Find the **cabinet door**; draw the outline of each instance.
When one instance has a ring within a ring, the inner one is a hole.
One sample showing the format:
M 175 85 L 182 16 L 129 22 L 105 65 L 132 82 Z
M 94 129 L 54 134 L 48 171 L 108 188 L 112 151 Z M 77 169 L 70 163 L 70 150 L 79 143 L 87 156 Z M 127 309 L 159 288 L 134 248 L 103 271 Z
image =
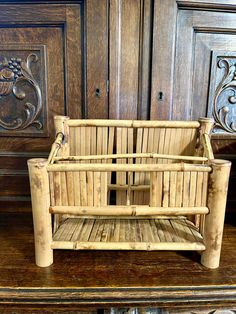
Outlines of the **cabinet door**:
M 84 116 L 88 118 L 132 119 L 148 119 L 150 115 L 149 109 L 150 99 L 150 76 L 151 54 L 151 33 L 153 10 L 153 0 L 102 0 L 98 1 L 94 0 L 88 0 L 86 3 L 86 60 L 85 64 L 86 70 L 86 91 L 85 95 L 86 101 Z
M 169 39 L 172 40 L 168 44 L 169 50 L 162 53 L 156 61 L 155 68 L 157 70 L 161 62 L 161 78 L 155 70 L 153 77 L 151 118 L 163 118 L 180 120 L 183 119 L 197 119 L 202 116 L 213 117 L 217 125 L 214 131 L 218 136 L 222 135 L 228 138 L 236 133 L 236 105 L 235 91 L 236 81 L 235 69 L 236 61 L 236 17 L 235 13 L 215 11 L 195 10 L 186 9 L 177 7 L 176 1 L 169 0 L 164 6 L 160 0 L 158 10 L 155 11 L 155 18 L 158 19 L 158 15 L 166 9 L 173 19 L 167 21 L 167 29 L 157 30 L 156 40 L 154 35 L 154 50 L 161 49 L 161 45 L 168 29 L 173 25 L 173 30 L 176 35 Z M 164 96 L 163 102 L 157 100 L 158 94 L 161 90 Z M 162 69 L 166 64 L 166 71 Z M 154 89 L 156 85 L 158 89 Z
M 52 5 L 1 5 L 0 52 L 0 201 L 30 201 L 27 165 L 27 159 L 41 157 L 46 158 L 54 138 L 53 116 L 66 114 L 79 117 L 81 113 L 81 61 L 77 56 L 81 56 L 80 45 L 80 6 Z M 21 207 L 20 202 L 17 207 Z

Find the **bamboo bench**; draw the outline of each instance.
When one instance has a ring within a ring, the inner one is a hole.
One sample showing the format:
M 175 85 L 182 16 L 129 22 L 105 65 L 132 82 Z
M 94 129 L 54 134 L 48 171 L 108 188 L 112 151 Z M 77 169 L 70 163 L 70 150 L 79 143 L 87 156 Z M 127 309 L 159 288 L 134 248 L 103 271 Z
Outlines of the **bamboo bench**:
M 201 263 L 208 268 L 215 268 L 219 266 L 229 174 L 231 165 L 229 161 L 214 159 L 210 141 L 210 135 L 213 124 L 212 119 L 202 118 L 198 121 L 136 121 L 114 120 L 75 120 L 60 116 L 55 116 L 56 137 L 48 159 L 32 159 L 28 161 L 34 225 L 36 261 L 37 266 L 46 267 L 53 263 L 53 249 L 94 250 L 193 250 L 201 252 Z

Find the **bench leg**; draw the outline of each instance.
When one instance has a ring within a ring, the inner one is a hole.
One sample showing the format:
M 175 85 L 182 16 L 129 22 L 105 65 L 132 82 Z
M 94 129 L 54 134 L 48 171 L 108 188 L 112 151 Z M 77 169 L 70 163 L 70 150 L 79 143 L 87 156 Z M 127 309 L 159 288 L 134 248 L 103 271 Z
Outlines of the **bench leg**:
M 201 260 L 202 265 L 213 269 L 219 267 L 220 257 L 224 224 L 225 210 L 227 197 L 228 183 L 230 171 L 231 163 L 228 161 L 215 159 L 211 161 L 212 171 L 209 175 L 208 190 L 208 194 L 207 205 L 210 212 L 206 216 L 205 220 L 204 235 L 204 242 L 207 249 L 202 253 Z
M 29 159 L 28 162 L 29 175 L 30 179 L 31 196 L 33 216 L 34 230 L 35 250 L 35 254 L 36 264 L 41 267 L 47 267 L 53 263 L 53 251 L 51 248 L 52 236 L 52 232 L 51 215 L 49 212 L 50 201 L 49 186 L 49 182 L 48 175 L 46 167 L 47 163 L 47 159 Z

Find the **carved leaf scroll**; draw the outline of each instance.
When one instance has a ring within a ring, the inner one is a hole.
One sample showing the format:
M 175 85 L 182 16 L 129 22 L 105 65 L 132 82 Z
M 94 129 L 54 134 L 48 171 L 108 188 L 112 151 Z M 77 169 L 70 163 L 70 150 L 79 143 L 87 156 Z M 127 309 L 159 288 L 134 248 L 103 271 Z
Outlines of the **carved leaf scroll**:
M 7 97 L 12 93 L 19 101 L 24 101 L 26 94 L 24 90 L 25 84 L 29 84 L 32 88 L 36 94 L 37 100 L 35 104 L 28 102 L 24 103 L 23 107 L 23 111 L 21 117 L 14 118 L 9 122 L 5 121 L 4 118 L 0 118 L 0 126 L 7 130 L 22 130 L 32 125 L 38 129 L 42 129 L 42 124 L 39 120 L 39 117 L 42 110 L 42 96 L 39 84 L 34 77 L 31 70 L 31 66 L 33 62 L 38 62 L 38 56 L 34 53 L 30 53 L 24 61 L 19 58 L 15 58 L 13 57 L 9 59 L 2 57 L 0 61 L 0 97 Z
M 224 70 L 224 74 L 221 80 L 216 89 L 214 99 L 213 108 L 212 114 L 214 118 L 216 123 L 216 127 L 224 131 L 231 133 L 236 133 L 236 117 L 234 113 L 236 109 L 236 63 L 231 61 L 226 58 L 220 58 L 217 64 L 217 67 Z M 224 95 L 224 101 L 219 99 Z

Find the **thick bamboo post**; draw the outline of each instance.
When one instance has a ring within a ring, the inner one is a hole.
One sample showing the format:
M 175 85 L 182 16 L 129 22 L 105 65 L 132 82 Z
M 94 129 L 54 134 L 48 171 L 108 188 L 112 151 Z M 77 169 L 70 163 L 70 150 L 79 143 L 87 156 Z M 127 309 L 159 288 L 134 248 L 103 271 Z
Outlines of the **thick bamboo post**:
M 52 234 L 51 215 L 49 212 L 50 201 L 49 188 L 49 183 L 48 174 L 46 169 L 47 161 L 46 159 L 29 159 L 28 162 L 29 175 L 30 179 L 31 196 L 33 216 L 34 230 L 35 248 L 35 252 L 36 264 L 41 267 L 47 267 L 53 263 L 53 251 L 51 247 L 52 239 Z
M 210 212 L 206 216 L 205 220 L 204 233 L 204 242 L 207 249 L 202 253 L 201 262 L 203 265 L 209 268 L 217 268 L 219 265 L 221 249 L 223 232 L 225 211 L 227 196 L 228 184 L 231 162 L 224 160 L 219 160 L 215 159 L 211 161 L 212 171 L 209 175 L 207 206 Z

